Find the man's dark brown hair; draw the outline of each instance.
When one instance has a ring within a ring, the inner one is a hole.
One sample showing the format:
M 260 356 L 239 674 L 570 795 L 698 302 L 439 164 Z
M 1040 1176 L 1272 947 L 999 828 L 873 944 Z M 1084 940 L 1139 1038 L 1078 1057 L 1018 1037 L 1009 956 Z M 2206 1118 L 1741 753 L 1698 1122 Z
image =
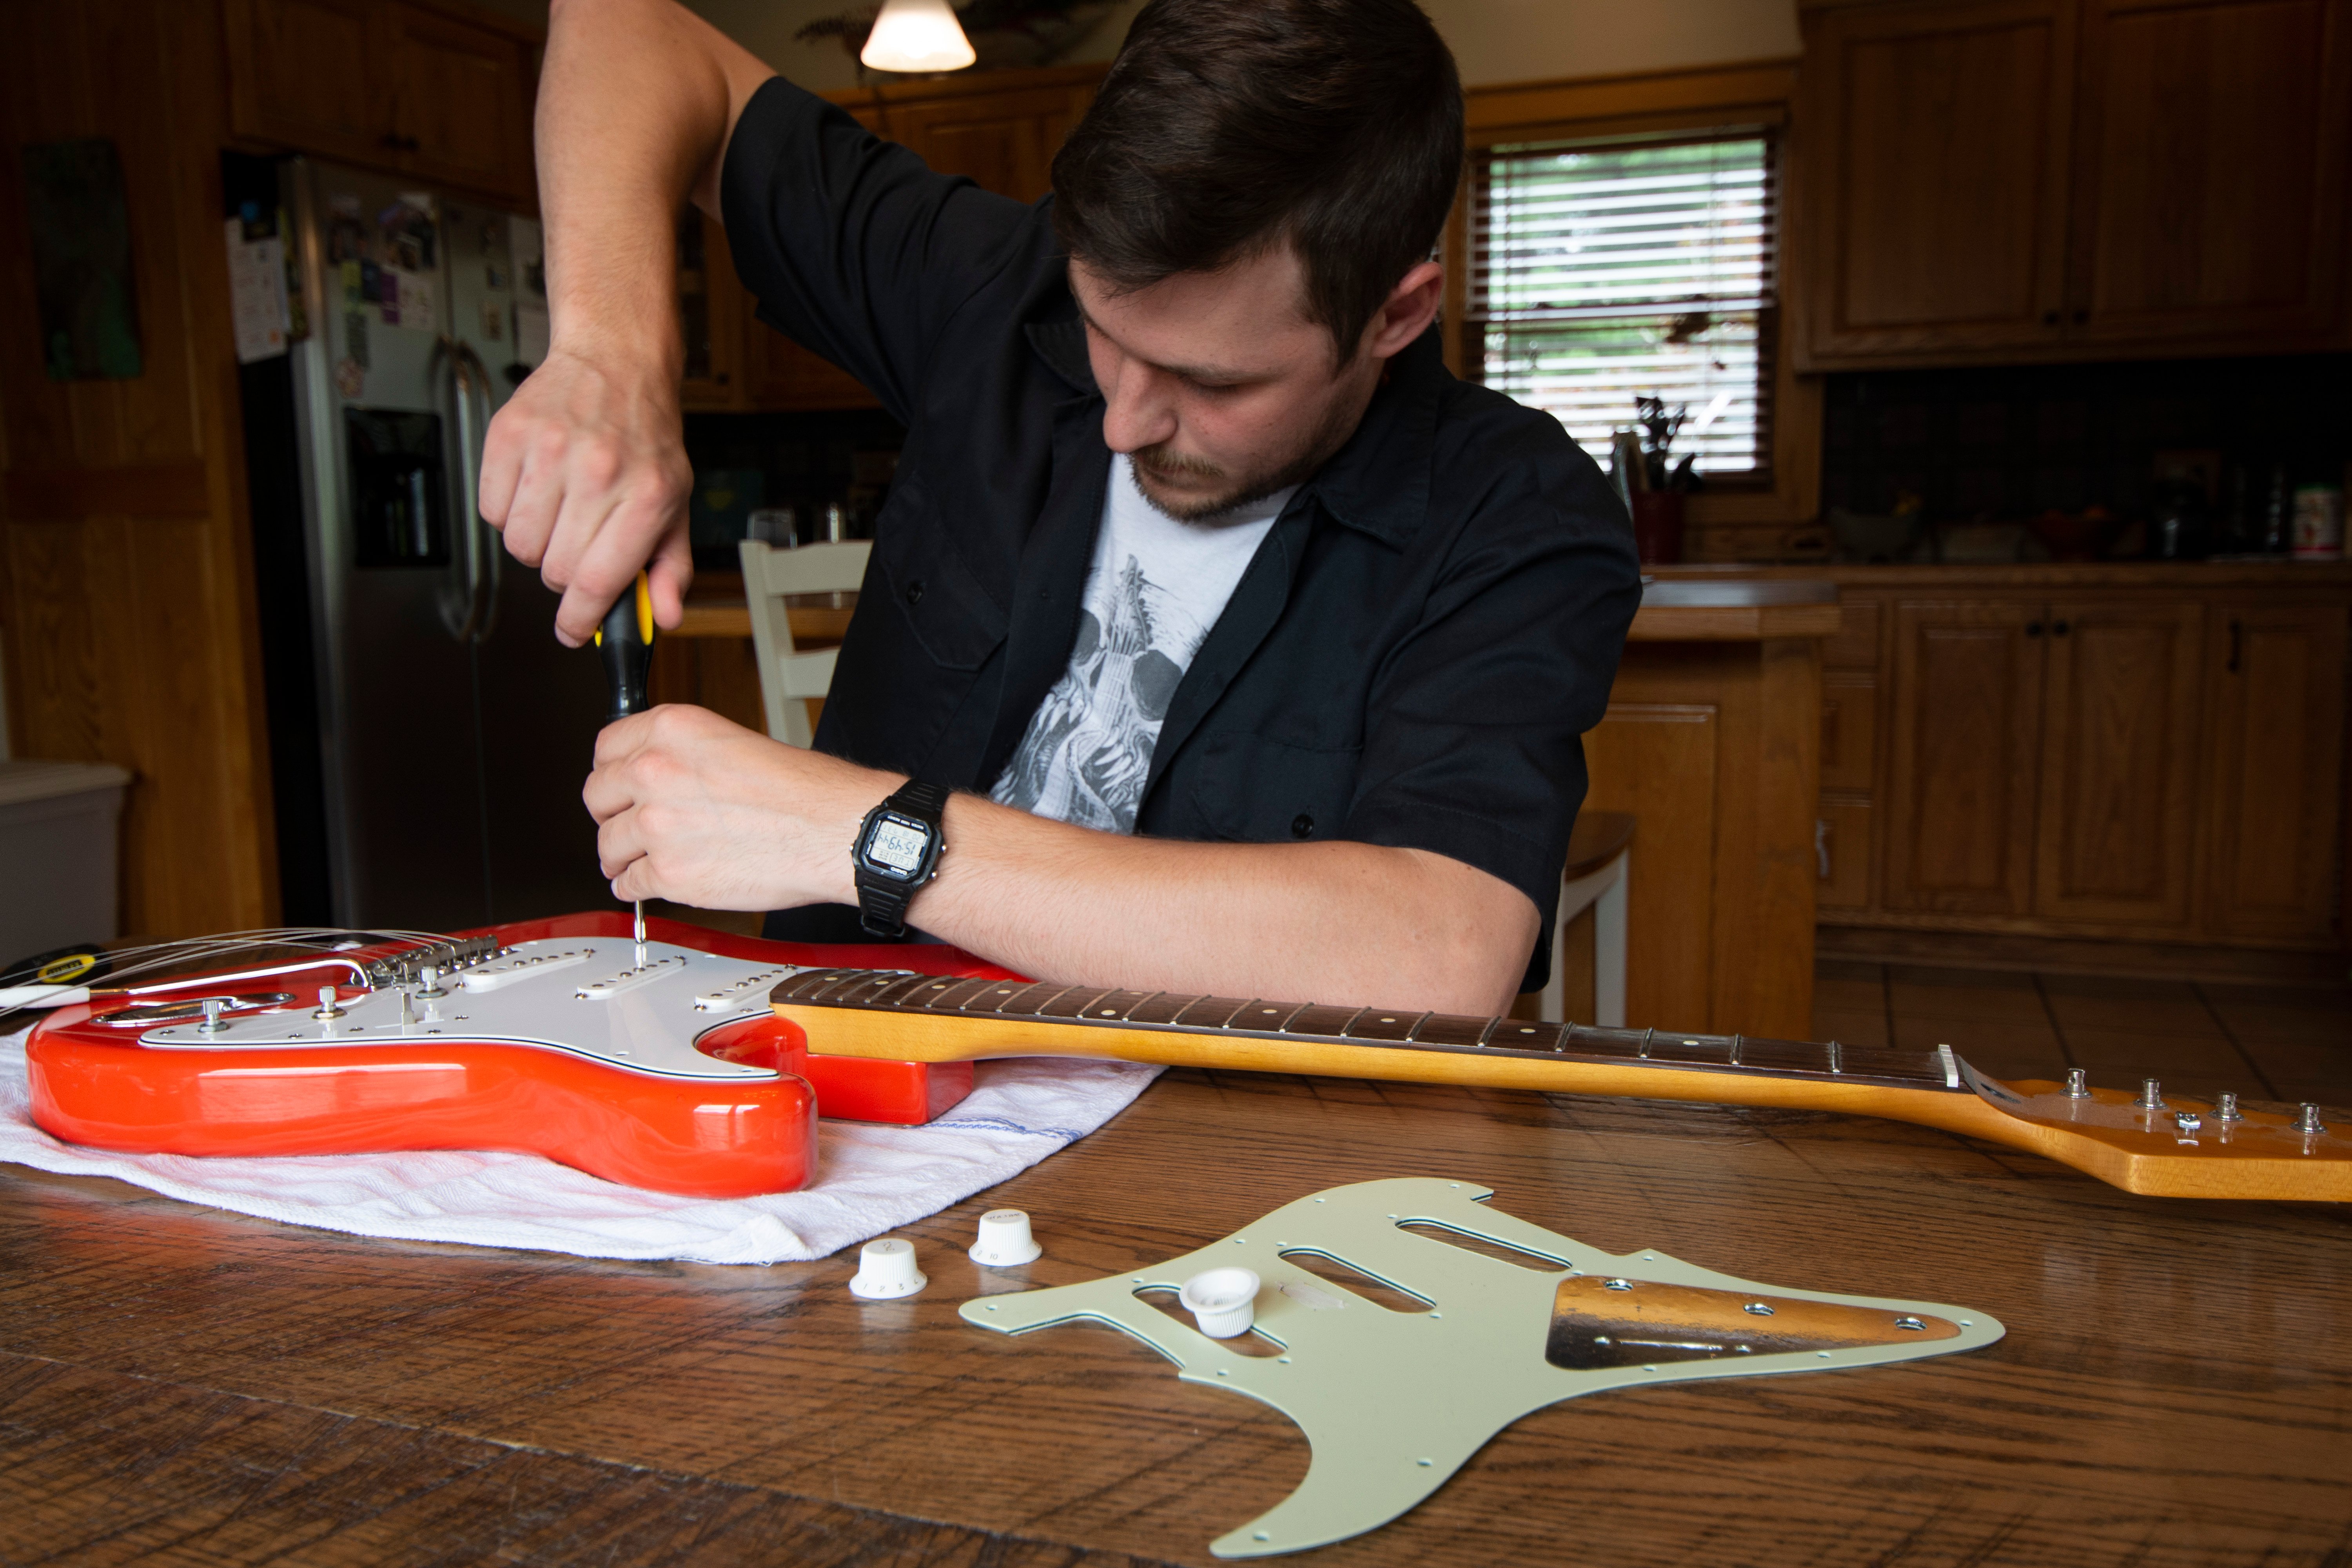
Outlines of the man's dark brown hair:
M 1412 0 L 1151 0 L 1136 17 L 1093 105 L 1054 161 L 1055 232 L 1067 253 L 1121 290 L 1141 289 L 1181 271 L 1213 270 L 1287 241 L 1302 258 L 1307 318 L 1329 330 L 1344 360 L 1398 280 L 1433 249 L 1454 196 L 1463 161 L 1463 99 L 1454 58 L 1426 16 Z

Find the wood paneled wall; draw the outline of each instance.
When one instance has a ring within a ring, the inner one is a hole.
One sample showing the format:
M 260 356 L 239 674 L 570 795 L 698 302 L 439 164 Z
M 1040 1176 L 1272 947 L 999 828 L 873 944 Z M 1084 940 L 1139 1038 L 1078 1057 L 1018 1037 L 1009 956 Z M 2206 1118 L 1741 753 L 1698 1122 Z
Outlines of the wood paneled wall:
M 220 20 L 213 0 L 0 0 L 0 115 L 7 127 L 10 192 L 0 206 L 0 634 L 5 639 L 12 751 L 19 756 L 115 762 L 131 770 L 122 859 L 123 929 L 160 936 L 254 926 L 275 920 L 278 901 L 239 423 L 216 154 L 226 137 Z M 143 374 L 131 380 L 54 382 L 45 374 L 20 169 L 24 145 L 93 136 L 115 141 L 125 177 Z

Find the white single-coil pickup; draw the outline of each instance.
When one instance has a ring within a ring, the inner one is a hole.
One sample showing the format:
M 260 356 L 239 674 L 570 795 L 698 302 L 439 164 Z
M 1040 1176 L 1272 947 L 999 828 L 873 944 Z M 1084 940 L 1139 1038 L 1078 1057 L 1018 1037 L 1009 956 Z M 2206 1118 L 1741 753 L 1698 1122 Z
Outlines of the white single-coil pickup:
M 685 967 L 687 961 L 684 956 L 671 956 L 653 961 L 642 966 L 623 971 L 610 977 L 581 986 L 574 994 L 580 999 L 597 1001 L 605 1000 L 677 973 Z
M 794 973 L 790 969 L 772 969 L 739 981 L 723 991 L 707 991 L 694 999 L 695 1007 L 705 1013 L 730 1013 L 750 1000 L 752 993 L 763 986 L 772 987 L 786 975 Z
M 562 952 L 515 956 L 491 962 L 455 978 L 454 984 L 473 992 L 488 992 L 520 982 L 584 963 L 596 955 L 593 948 Z

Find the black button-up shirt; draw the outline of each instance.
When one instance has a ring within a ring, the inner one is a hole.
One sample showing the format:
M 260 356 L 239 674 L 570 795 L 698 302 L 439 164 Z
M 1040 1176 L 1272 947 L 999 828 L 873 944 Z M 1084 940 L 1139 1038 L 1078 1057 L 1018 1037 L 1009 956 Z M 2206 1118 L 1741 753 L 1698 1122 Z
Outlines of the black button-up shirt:
M 1138 833 L 1176 839 L 1256 842 L 1336 839 L 1431 850 L 1488 872 L 1525 892 L 1544 916 L 1528 988 L 1544 979 L 1567 840 L 1586 784 L 1580 735 L 1600 721 L 1640 588 L 1630 525 L 1613 489 L 1554 418 L 1450 375 L 1434 330 L 1395 357 L 1355 435 L 1290 499 L 1181 681 L 1164 718 L 1138 813 Z M 765 321 L 856 374 L 909 431 L 814 742 L 818 750 L 960 789 L 990 790 L 1071 654 L 1110 469 L 1099 394 L 1045 200 L 1031 207 L 929 171 L 914 153 L 875 138 L 836 108 L 777 79 L 760 89 L 740 119 L 722 172 L 722 209 L 735 264 Z M 807 940 L 863 941 L 853 912 L 830 906 L 770 917 L 769 934 Z

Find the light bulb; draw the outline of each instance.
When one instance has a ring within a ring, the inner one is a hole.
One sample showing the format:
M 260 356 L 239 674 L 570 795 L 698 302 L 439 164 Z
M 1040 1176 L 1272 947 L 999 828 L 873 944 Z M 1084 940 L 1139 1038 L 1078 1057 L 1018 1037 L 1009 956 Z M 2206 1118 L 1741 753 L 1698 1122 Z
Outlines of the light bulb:
M 961 69 L 973 64 L 977 56 L 946 0 L 886 0 L 861 53 L 860 60 L 868 68 L 898 72 L 933 72 Z

